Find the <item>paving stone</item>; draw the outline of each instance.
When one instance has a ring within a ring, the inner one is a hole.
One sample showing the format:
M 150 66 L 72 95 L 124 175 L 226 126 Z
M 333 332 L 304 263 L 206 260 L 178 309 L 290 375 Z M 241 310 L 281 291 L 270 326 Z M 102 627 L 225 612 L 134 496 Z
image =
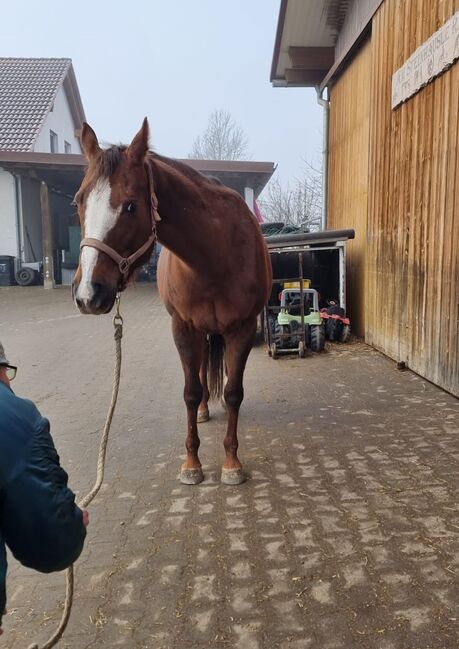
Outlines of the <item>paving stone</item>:
M 225 647 L 235 649 L 456 649 L 459 644 L 459 410 L 457 400 L 410 372 L 398 372 L 392 362 L 364 344 L 328 345 L 325 354 L 271 360 L 261 346 L 252 352 L 246 374 L 246 395 L 240 418 L 240 456 L 250 479 L 238 488 L 220 485 L 225 415 L 220 403 L 212 405 L 210 422 L 199 426 L 205 482 L 188 488 L 177 481 L 184 446 L 185 416 L 181 367 L 171 338 L 169 321 L 153 286 L 132 287 L 121 300 L 125 324 L 121 388 L 107 455 L 107 468 L 103 488 L 90 510 L 88 541 L 76 568 L 76 589 L 73 615 L 61 646 L 76 649 L 197 649 Z M 93 484 L 99 439 L 111 393 L 113 365 L 112 317 L 89 317 L 76 314 L 67 289 L 0 288 L 0 338 L 20 369 L 14 386 L 17 393 L 33 399 L 52 423 L 53 436 L 73 488 L 82 496 Z M 32 640 L 44 641 L 57 626 L 63 598 L 64 575 L 41 575 L 24 569 L 11 558 L 8 580 L 9 607 L 2 644 L 7 649 L 25 649 Z

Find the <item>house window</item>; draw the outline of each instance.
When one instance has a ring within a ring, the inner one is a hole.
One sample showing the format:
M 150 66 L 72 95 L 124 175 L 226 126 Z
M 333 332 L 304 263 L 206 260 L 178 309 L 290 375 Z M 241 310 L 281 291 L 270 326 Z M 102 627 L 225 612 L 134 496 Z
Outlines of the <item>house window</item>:
M 71 152 L 71 144 L 69 142 L 65 141 L 64 142 L 64 149 L 66 154 L 70 154 Z
M 50 130 L 50 147 L 51 153 L 58 153 L 58 136 L 54 131 Z

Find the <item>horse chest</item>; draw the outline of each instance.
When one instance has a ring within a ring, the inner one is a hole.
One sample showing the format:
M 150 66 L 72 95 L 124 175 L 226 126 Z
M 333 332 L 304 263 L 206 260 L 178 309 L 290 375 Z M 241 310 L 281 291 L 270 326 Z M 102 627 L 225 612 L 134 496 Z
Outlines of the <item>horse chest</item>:
M 161 297 L 170 314 L 179 316 L 182 321 L 190 323 L 195 329 L 209 333 L 225 333 L 232 330 L 242 322 L 257 314 L 261 307 L 257 310 L 257 293 L 259 289 L 258 282 L 249 280 L 240 267 L 231 274 L 193 272 L 168 251 L 163 249 L 158 270 L 158 285 Z M 253 272 L 246 275 L 254 275 Z
M 239 308 L 235 308 L 234 304 L 230 301 L 223 299 L 216 299 L 210 300 L 197 295 L 195 300 L 190 296 L 187 298 L 179 298 L 173 305 L 174 311 L 179 315 L 181 319 L 192 324 L 197 329 L 209 333 L 224 333 L 233 328 L 235 324 L 241 320 L 241 312 Z

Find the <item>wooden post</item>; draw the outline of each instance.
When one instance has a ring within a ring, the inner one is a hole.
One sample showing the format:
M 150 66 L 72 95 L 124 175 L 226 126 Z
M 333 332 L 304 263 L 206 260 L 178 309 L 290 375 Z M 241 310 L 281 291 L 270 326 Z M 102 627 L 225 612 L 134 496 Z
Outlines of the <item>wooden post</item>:
M 53 255 L 53 232 L 51 215 L 49 201 L 49 193 L 47 184 L 42 180 L 40 188 L 40 196 L 42 220 L 43 254 L 43 262 L 44 284 L 44 289 L 50 289 L 55 287 L 54 280 Z
M 254 212 L 254 192 L 253 188 L 245 186 L 244 191 L 244 197 L 245 201 L 252 213 Z

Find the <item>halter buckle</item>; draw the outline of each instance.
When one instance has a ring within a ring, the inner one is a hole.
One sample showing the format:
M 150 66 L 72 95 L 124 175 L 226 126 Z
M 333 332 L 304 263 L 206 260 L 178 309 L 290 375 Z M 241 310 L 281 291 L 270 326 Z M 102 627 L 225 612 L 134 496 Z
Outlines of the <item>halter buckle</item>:
M 120 272 L 124 275 L 128 273 L 130 266 L 130 261 L 128 258 L 124 258 L 118 263 Z

